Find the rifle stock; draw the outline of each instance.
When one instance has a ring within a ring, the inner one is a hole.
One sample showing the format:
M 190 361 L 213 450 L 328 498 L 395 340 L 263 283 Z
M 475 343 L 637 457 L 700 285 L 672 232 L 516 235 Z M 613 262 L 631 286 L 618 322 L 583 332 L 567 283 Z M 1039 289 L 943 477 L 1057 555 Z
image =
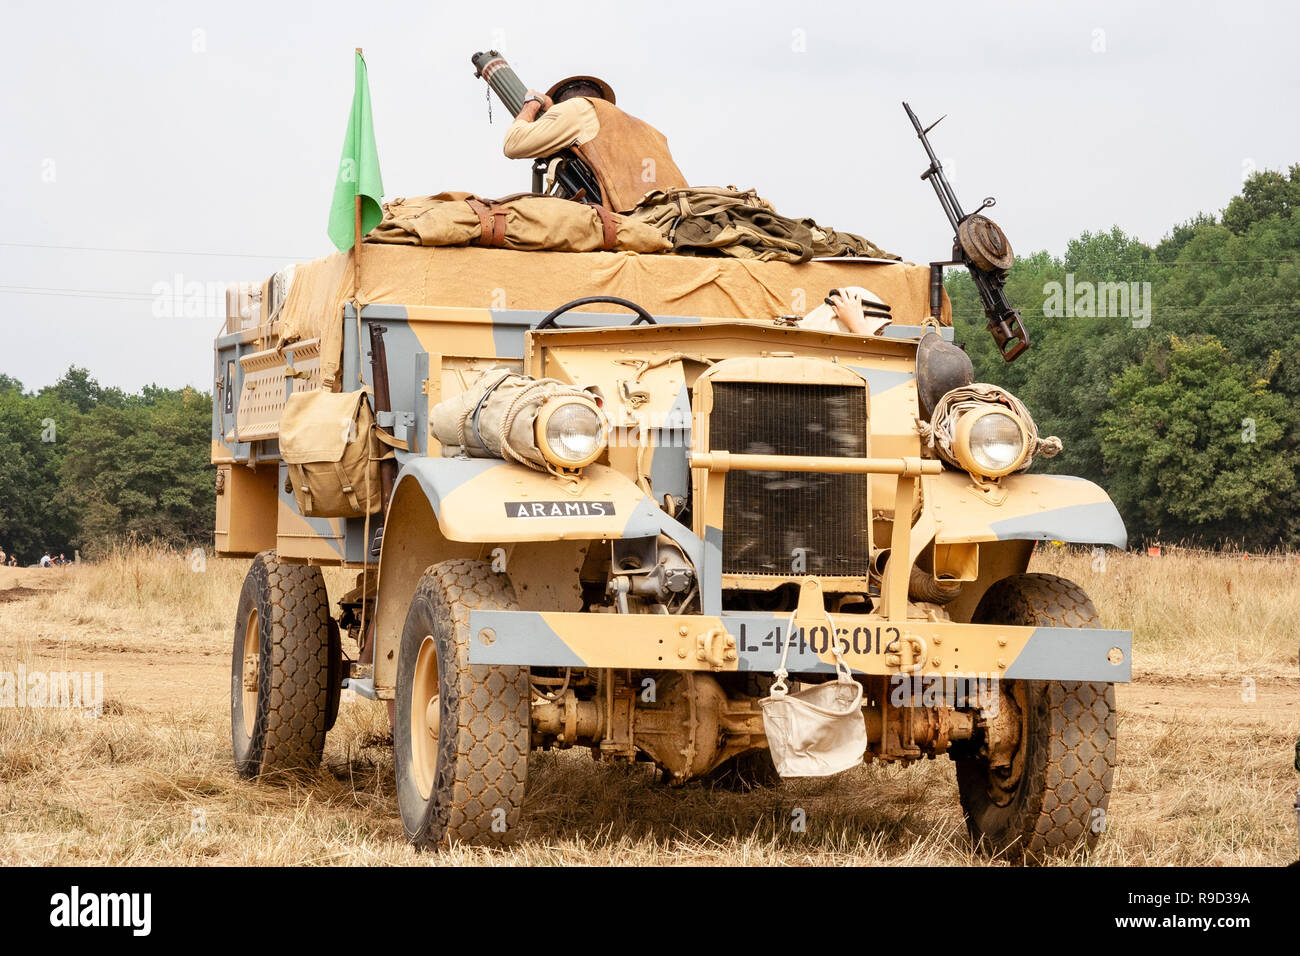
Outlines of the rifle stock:
M 386 328 L 377 322 L 371 322 L 369 326 L 372 379 L 374 394 L 374 410 L 377 417 L 380 413 L 392 411 L 388 367 L 384 337 Z M 391 499 L 397 471 L 396 461 L 391 458 L 380 461 L 381 492 L 383 501 L 381 513 L 385 515 Z

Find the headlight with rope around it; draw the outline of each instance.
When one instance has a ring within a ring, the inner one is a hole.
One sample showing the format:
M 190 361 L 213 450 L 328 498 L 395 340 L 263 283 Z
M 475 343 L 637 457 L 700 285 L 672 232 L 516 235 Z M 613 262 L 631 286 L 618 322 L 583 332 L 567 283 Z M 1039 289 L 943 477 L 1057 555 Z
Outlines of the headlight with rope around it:
M 963 412 L 958 419 L 953 433 L 952 450 L 960 466 L 973 474 L 988 478 L 998 478 L 1020 469 L 1031 450 L 1029 430 L 1019 416 L 1003 405 L 989 403 Z
M 571 470 L 581 468 L 595 461 L 606 450 L 607 438 L 603 415 L 594 401 L 580 397 L 564 396 L 548 400 L 538 412 L 536 422 L 536 439 L 538 448 L 548 461 L 559 468 Z

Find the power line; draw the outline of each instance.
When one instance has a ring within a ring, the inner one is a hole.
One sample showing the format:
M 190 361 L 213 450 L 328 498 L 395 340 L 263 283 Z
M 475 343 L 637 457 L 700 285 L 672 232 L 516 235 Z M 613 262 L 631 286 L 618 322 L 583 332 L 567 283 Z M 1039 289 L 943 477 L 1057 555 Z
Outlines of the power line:
M 45 287 L 22 287 L 0 286 L 0 293 L 6 292 L 15 294 L 96 298 L 114 301 L 153 301 L 157 296 L 147 294 L 116 290 L 94 290 L 51 288 Z
M 1295 310 L 1296 304 L 1292 302 L 1285 303 L 1265 303 L 1247 307 L 1236 306 L 1230 307 L 1152 307 L 1151 316 L 1168 314 L 1189 315 L 1210 315 L 1228 318 L 1241 314 L 1260 315 L 1273 315 L 1285 312 L 1289 313 Z M 1057 319 L 1087 319 L 1108 320 L 1118 318 L 1128 318 L 1136 316 L 1086 315 L 1040 315 L 1035 311 L 1028 311 L 1030 318 Z M 973 321 L 985 321 L 987 316 L 983 313 L 952 312 L 955 318 Z
M 1172 260 L 1168 261 L 1156 260 L 1122 263 L 1123 268 L 1150 269 L 1158 269 L 1171 266 L 1198 265 L 1210 265 L 1275 264 L 1300 264 L 1300 255 L 1286 258 L 1270 258 L 1227 260 Z M 1063 264 L 1046 267 L 1063 272 L 1078 270 L 1080 266 L 1068 267 Z M 963 266 L 950 264 L 945 267 L 956 270 L 964 268 Z M 961 275 L 960 271 L 953 274 Z
M 287 262 L 304 262 L 319 257 L 278 256 L 255 254 L 168 250 L 80 246 L 2 241 L 0 246 L 58 250 L 179 256 L 201 256 L 231 258 L 248 258 L 271 259 Z
M 1170 312 L 1176 312 L 1180 315 L 1220 315 L 1230 317 L 1245 312 L 1270 314 L 1276 312 L 1295 310 L 1295 303 L 1284 303 L 1277 306 L 1254 306 L 1248 308 L 1238 307 L 1229 308 L 1168 306 L 1163 308 L 1152 308 L 1152 314 Z M 1044 315 L 1042 319 L 1127 319 L 1128 316 L 1102 315 Z M 962 319 L 987 319 L 983 312 L 953 312 Z M 1032 316 L 1040 315 L 1035 311 L 1029 311 L 1022 308 L 1021 312 L 1028 312 Z
M 1295 257 L 1287 258 L 1272 258 L 1225 260 L 1172 260 L 1168 261 L 1154 260 L 1136 263 L 1125 263 L 1124 266 L 1151 267 L 1159 268 L 1168 266 L 1185 265 L 1225 265 L 1271 263 L 1300 263 L 1300 258 Z
M 1224 265 L 1266 263 L 1300 263 L 1300 257 L 1291 257 L 1289 258 L 1267 259 L 1215 260 L 1175 260 L 1166 262 L 1158 261 L 1154 264 L 1158 266 L 1187 265 Z

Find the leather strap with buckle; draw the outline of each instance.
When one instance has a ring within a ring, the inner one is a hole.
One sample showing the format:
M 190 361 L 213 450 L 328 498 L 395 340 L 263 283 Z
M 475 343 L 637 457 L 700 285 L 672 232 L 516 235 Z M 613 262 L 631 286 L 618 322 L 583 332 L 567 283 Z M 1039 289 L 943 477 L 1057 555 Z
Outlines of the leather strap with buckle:
M 601 248 L 605 252 L 614 249 L 617 244 L 617 220 L 616 215 L 603 206 L 593 203 L 587 203 L 598 213 L 603 229 L 603 240 Z
M 479 218 L 480 226 L 480 236 L 475 244 L 486 247 L 503 247 L 504 243 L 506 227 L 506 212 L 505 208 L 495 203 L 489 204 L 474 198 L 470 198 L 465 201 Z

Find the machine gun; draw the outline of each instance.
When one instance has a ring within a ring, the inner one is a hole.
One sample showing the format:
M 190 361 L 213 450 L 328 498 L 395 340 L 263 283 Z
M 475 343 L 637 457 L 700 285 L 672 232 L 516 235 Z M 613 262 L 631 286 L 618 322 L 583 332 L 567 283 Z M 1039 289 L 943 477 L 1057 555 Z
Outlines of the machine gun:
M 591 171 L 570 149 L 564 149 L 549 157 L 534 159 L 532 168 L 534 193 L 544 193 L 544 177 L 553 166 L 559 196 L 600 204 L 602 199 L 598 183 Z M 526 88 L 513 70 L 497 50 L 474 53 L 471 60 L 476 69 L 475 76 L 485 81 L 513 117 L 523 109 Z
M 942 269 L 944 265 L 965 265 L 977 287 L 988 322 L 987 327 L 1005 361 L 1013 361 L 1031 345 L 1021 320 L 1019 311 L 1011 307 L 1003 291 L 1008 272 L 1015 259 L 1007 237 L 996 223 L 978 212 L 995 204 L 993 197 L 986 197 L 974 213 L 964 213 L 926 136 L 943 118 L 924 128 L 909 105 L 904 101 L 904 107 L 930 160 L 930 166 L 920 177 L 930 182 L 954 230 L 953 255 L 951 261 L 931 263 L 931 310 L 937 319 L 941 299 Z

